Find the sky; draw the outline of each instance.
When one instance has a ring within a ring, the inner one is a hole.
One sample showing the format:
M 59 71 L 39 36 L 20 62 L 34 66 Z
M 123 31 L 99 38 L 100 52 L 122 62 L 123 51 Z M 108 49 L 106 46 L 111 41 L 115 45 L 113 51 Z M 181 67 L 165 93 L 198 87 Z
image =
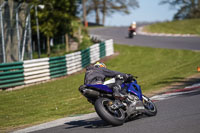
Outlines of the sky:
M 129 24 L 133 21 L 140 22 L 148 21 L 146 22 L 164 21 L 169 21 L 173 19 L 173 15 L 177 12 L 176 11 L 175 9 L 171 9 L 169 5 L 168 4 L 160 5 L 159 6 L 159 2 L 162 0 L 138 0 L 140 7 L 131 11 L 132 12 L 128 15 L 125 15 L 120 13 L 116 13 L 111 16 L 107 17 L 106 16 L 106 20 L 105 25 L 108 26 L 124 26 L 131 25 Z

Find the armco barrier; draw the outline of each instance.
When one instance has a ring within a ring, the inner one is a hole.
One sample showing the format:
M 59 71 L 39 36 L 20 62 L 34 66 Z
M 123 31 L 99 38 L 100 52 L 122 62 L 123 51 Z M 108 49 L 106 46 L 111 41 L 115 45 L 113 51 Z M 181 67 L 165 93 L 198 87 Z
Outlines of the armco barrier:
M 77 52 L 65 55 L 65 56 L 54 57 L 37 59 L 22 61 L 24 62 L 6 63 L 0 64 L 0 89 L 4 88 L 8 88 L 17 86 L 29 84 L 43 81 L 58 77 L 59 77 L 74 73 L 89 65 L 90 63 L 94 63 L 99 60 L 103 57 L 112 55 L 114 52 L 113 44 L 113 40 L 112 39 L 101 43 L 95 44 L 84 50 Z

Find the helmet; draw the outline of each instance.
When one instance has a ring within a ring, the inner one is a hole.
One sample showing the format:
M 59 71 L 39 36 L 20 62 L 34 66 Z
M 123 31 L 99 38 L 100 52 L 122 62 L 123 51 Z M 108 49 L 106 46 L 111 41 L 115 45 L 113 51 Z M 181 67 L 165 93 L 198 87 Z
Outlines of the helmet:
M 104 63 L 100 62 L 97 62 L 93 65 L 96 67 L 102 67 L 106 68 L 106 65 Z
M 132 24 L 136 24 L 135 20 L 134 22 L 133 20 Z

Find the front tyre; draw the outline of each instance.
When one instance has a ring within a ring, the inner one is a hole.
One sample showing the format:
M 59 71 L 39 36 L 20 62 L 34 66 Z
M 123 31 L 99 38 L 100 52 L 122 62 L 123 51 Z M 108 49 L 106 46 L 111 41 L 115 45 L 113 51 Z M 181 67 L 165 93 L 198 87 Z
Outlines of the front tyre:
M 114 126 L 118 126 L 123 124 L 125 120 L 125 115 L 123 110 L 121 109 L 117 109 L 115 110 L 111 109 L 111 107 L 110 103 L 114 102 L 113 101 L 109 99 L 105 98 L 100 98 L 96 100 L 95 105 L 95 109 L 98 115 L 105 121 Z
M 145 113 L 147 116 L 155 116 L 157 113 L 157 109 L 155 104 L 147 97 L 143 95 L 143 103 L 146 110 Z
M 135 35 L 131 32 L 129 32 L 129 38 L 133 38 L 134 36 Z

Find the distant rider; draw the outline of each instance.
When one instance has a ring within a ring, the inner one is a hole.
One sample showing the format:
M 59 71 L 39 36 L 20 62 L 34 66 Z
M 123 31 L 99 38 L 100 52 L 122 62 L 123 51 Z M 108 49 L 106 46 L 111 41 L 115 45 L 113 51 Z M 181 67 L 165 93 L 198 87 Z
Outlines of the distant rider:
M 134 20 L 129 27 L 129 31 L 133 33 L 135 36 L 136 34 L 136 22 Z

